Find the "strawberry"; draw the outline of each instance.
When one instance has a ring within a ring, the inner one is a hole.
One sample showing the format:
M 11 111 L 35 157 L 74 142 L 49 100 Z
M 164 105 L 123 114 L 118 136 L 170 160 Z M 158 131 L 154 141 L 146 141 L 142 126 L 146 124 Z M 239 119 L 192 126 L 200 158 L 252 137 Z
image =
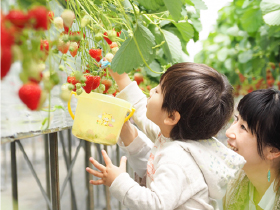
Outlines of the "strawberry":
M 78 45 L 78 49 L 80 47 L 81 33 L 80 31 L 73 31 L 75 32 L 70 32 L 70 35 L 74 37 L 74 41 L 76 41 Z M 83 36 L 85 40 L 85 33 L 83 33 Z
M 65 9 L 62 14 L 61 16 L 63 20 L 64 31 L 65 30 L 68 34 L 70 27 L 71 29 L 71 27 L 73 23 L 74 18 L 75 20 L 75 15 L 73 11 L 66 9 Z
M 7 27 L 5 23 L 1 23 L 1 48 L 5 47 L 9 47 L 10 48 L 14 43 L 14 37 L 13 35 L 15 31 L 15 28 L 13 27 Z
M 86 78 L 85 84 L 87 85 L 83 87 L 86 93 L 90 93 L 92 89 L 92 87 L 94 83 L 94 79 L 92 75 L 88 74 L 83 76 Z
M 74 85 L 75 89 L 74 87 L 73 91 L 76 91 L 76 86 L 75 86 L 79 81 L 74 77 L 76 76 L 68 76 L 67 78 L 67 82 Z
M 90 49 L 89 52 L 90 56 L 95 59 L 98 57 L 102 56 L 102 50 L 100 49 Z
M 39 79 L 37 79 L 33 77 L 29 77 L 29 81 L 35 83 L 39 84 L 41 81 L 43 77 L 43 73 L 41 72 L 40 71 L 39 76 L 40 74 Z
M 40 101 L 41 93 L 41 89 L 39 85 L 34 83 L 27 83 L 29 84 L 24 84 L 19 90 L 18 95 L 19 93 L 19 97 L 24 104 L 26 104 L 27 107 L 32 110 L 36 110 L 38 107 Z
M 94 76 L 93 78 L 94 84 L 93 82 L 92 90 L 95 90 L 97 87 L 98 89 L 98 87 L 100 84 L 101 78 L 98 76 Z
M 107 61 L 112 62 L 114 55 L 111 53 L 107 53 L 105 57 Z
M 143 76 L 141 73 L 135 73 L 134 75 L 134 79 L 137 83 L 138 85 L 142 82 L 144 81 Z
M 60 52 L 64 54 L 66 54 L 67 53 L 70 46 L 70 41 L 66 42 L 64 42 L 61 38 L 58 40 L 58 44 L 57 47 Z
M 63 27 L 63 19 L 61 17 L 58 17 L 54 18 L 54 26 L 58 29 L 62 29 Z M 68 35 L 68 32 L 67 33 Z
M 112 44 L 110 44 L 110 48 L 113 49 L 114 47 L 118 47 L 118 44 L 116 42 L 112 42 Z
M 48 14 L 48 17 L 50 21 L 53 21 L 54 16 L 54 12 L 52 11 L 51 10 Z
M 35 29 L 40 29 L 47 30 L 48 28 L 49 22 L 48 13 L 49 13 L 48 9 L 44 6 L 36 6 L 29 10 L 28 14 L 30 18 L 35 20 L 35 23 L 33 25 Z
M 6 76 L 7 73 L 9 72 L 12 61 L 12 54 L 11 47 L 5 46 L 6 47 L 1 47 L 1 79 Z
M 6 19 L 8 20 L 17 27 L 20 28 L 24 28 L 26 24 L 27 24 L 29 20 L 29 16 L 20 10 L 12 10 L 7 14 Z
M 117 35 L 118 38 L 121 34 L 121 31 L 120 31 L 116 33 Z
M 104 86 L 105 84 L 105 89 L 103 93 L 107 93 L 108 89 L 112 86 L 112 80 L 108 79 L 107 81 L 107 79 L 103 79 L 102 81 L 101 79 L 101 82 Z
M 70 45 L 70 49 L 69 47 L 70 54 L 73 56 L 71 57 L 75 57 L 77 54 L 78 48 L 78 44 L 75 42 L 71 42 Z
M 104 32 L 104 36 L 103 37 L 104 39 L 109 45 L 112 44 L 112 41 L 108 38 L 108 33 L 106 32 Z M 106 35 L 107 37 L 105 37 Z
M 84 71 L 83 74 L 90 73 L 90 69 L 89 71 L 88 69 Z
M 95 59 L 97 62 L 101 62 L 100 61 L 102 58 L 102 56 L 98 56 L 100 57 L 96 57 Z

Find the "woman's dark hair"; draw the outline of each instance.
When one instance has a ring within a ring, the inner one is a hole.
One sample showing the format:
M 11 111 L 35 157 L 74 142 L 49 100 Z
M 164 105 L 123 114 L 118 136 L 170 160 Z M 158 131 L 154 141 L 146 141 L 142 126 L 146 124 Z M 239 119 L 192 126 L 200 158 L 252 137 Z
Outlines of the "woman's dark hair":
M 256 90 L 244 96 L 240 101 L 238 105 L 237 109 L 242 119 L 247 122 L 248 128 L 252 134 L 256 136 L 257 140 L 257 146 L 259 155 L 264 159 L 263 152 L 263 146 L 271 146 L 276 148 L 280 151 L 280 91 L 273 89 L 263 89 L 261 90 Z
M 228 122 L 232 115 L 234 107 L 233 90 L 226 77 L 215 70 L 203 64 L 185 62 L 173 65 L 162 75 L 160 82 L 163 94 L 163 100 L 162 109 L 166 110 L 171 117 L 174 111 L 178 111 L 181 117 L 170 133 L 170 137 L 175 140 L 185 139 L 198 140 L 207 139 L 217 134 L 227 122 Z

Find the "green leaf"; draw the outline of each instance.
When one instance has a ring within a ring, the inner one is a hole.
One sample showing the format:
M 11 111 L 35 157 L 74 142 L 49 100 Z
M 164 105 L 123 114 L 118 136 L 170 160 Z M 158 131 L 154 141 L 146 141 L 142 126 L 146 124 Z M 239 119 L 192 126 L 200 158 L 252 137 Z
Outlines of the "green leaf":
M 267 14 L 263 16 L 264 21 L 269 25 L 280 25 L 280 10 L 276 10 L 278 11 L 274 11 Z
M 200 32 L 202 29 L 202 25 L 199 19 L 191 17 L 190 19 L 193 26 L 197 31 L 198 32 Z
M 154 36 L 149 29 L 140 24 L 137 24 L 136 31 L 135 29 L 134 36 L 135 40 L 134 41 L 133 37 L 129 37 L 121 46 L 119 50 L 117 52 L 112 61 L 112 65 L 111 66 L 114 72 L 119 72 L 117 73 L 121 74 L 125 72 L 127 73 L 139 67 L 144 65 L 144 61 L 142 59 L 135 43 L 135 41 L 137 42 L 145 61 L 149 64 L 154 58 L 154 52 L 152 48 L 155 44 L 155 38 Z
M 227 56 L 227 50 L 228 52 L 227 48 L 223 47 L 225 48 L 222 48 L 222 49 L 218 51 L 217 56 L 218 60 L 222 62 L 226 60 Z
M 240 63 L 245 63 L 252 59 L 253 54 L 254 53 L 250 50 L 243 52 L 238 55 L 238 59 Z
M 181 17 L 182 15 L 181 14 L 183 3 L 181 0 L 175 0 L 177 1 L 171 0 L 163 0 L 165 4 L 165 5 L 169 11 L 175 21 L 178 21 Z
M 252 60 L 253 69 L 252 69 L 254 74 L 256 75 L 260 75 L 262 70 L 266 63 L 264 59 L 261 59 L 258 57 L 253 59 Z
M 182 50 L 181 43 L 178 37 L 172 33 L 162 29 L 163 34 L 164 38 L 165 42 L 166 41 L 163 47 L 164 52 L 167 57 L 168 62 L 170 62 L 174 63 L 179 62 L 180 59 L 182 54 Z
M 152 70 L 156 72 L 161 72 L 162 70 L 160 64 L 154 60 L 153 60 L 149 65 Z M 151 71 L 146 67 L 144 68 L 147 74 L 152 77 L 157 77 L 161 75 L 162 74 L 155 73 Z
M 188 42 L 194 35 L 194 31 L 193 28 L 190 23 L 189 23 L 185 21 L 186 22 L 182 22 L 176 23 L 174 24 L 180 32 L 184 40 Z
M 260 7 L 263 14 L 267 14 L 274 11 L 280 10 L 280 1 L 278 0 L 262 0 L 261 4 L 260 2 Z
M 256 32 L 262 24 L 263 22 L 262 18 L 262 14 L 259 8 L 254 9 L 250 8 L 248 8 L 246 12 L 242 15 L 241 20 L 241 24 L 245 31 L 250 32 L 248 33 L 255 32 Z
M 191 0 L 194 4 L 196 9 L 203 10 L 207 10 L 208 9 L 205 3 L 203 2 L 205 1 L 199 0 Z
M 140 5 L 144 6 L 146 9 L 155 10 L 159 9 L 160 7 L 164 5 L 163 0 L 136 0 L 138 1 Z

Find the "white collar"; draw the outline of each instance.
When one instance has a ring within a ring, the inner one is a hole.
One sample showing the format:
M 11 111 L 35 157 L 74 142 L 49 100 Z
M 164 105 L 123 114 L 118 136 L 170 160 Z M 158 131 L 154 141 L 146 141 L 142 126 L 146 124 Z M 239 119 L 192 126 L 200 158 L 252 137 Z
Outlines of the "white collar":
M 273 207 L 276 197 L 276 192 L 275 194 L 273 187 L 274 189 L 274 182 L 276 181 L 273 181 L 268 188 L 258 204 L 258 206 L 262 208 L 264 210 L 269 210 L 273 209 Z M 250 197 L 249 210 L 251 210 L 255 209 L 253 198 L 254 196 L 254 187 L 250 182 L 249 193 Z

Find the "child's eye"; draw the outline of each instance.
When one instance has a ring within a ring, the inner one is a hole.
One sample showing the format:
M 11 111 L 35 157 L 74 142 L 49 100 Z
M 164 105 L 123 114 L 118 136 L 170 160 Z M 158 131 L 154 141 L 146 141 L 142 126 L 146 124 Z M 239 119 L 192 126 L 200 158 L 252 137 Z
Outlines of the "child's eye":
M 236 115 L 234 115 L 234 121 L 238 121 L 238 116 Z
M 241 129 L 242 129 L 246 131 L 247 131 L 246 127 L 243 125 L 241 125 Z

